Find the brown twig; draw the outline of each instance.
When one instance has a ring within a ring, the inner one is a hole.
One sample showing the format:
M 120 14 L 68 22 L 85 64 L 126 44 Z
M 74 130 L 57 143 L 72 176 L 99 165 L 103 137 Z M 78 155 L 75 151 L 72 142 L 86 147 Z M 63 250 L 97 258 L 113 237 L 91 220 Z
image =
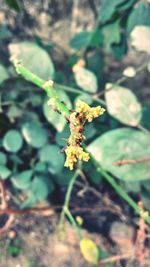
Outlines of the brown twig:
M 118 261 L 122 259 L 126 259 L 131 257 L 133 255 L 130 253 L 129 253 L 122 255 L 118 255 L 110 257 L 109 257 L 105 259 L 100 260 L 98 264 L 97 263 L 97 267 L 103 266 L 103 264 L 111 262 L 111 263 L 114 262 Z
M 120 166 L 130 164 L 137 164 L 145 162 L 149 162 L 150 161 L 150 157 L 145 157 L 147 158 L 135 159 L 128 159 L 120 160 L 114 163 L 114 165 Z
M 6 187 L 4 181 L 5 180 L 0 179 L 0 189 L 1 195 L 0 193 L 1 203 L 0 208 L 3 210 L 7 208 L 8 207 L 7 200 L 7 195 L 6 191 L 7 193 Z
M 0 237 L 5 233 L 8 231 L 8 230 L 12 225 L 14 221 L 15 217 L 12 213 L 8 218 L 5 224 L 0 230 Z

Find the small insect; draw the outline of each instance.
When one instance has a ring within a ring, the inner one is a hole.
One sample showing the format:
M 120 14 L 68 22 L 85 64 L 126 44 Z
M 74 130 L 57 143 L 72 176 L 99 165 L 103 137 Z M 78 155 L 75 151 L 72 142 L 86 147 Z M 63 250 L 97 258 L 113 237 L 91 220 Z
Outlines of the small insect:
M 53 110 L 59 114 L 61 114 L 61 113 L 57 108 L 53 108 L 55 109 Z

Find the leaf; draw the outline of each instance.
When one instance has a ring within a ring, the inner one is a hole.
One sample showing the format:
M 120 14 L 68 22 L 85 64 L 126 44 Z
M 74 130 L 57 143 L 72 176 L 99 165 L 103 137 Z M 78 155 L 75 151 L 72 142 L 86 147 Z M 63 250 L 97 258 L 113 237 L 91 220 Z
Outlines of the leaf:
M 118 178 L 125 181 L 138 181 L 148 179 L 150 179 L 150 166 L 149 162 L 145 162 L 136 164 L 128 164 L 120 166 L 115 165 L 116 162 L 122 160 L 135 160 L 145 158 L 150 156 L 150 141 L 149 134 L 146 134 L 140 131 L 127 128 L 120 128 L 122 129 L 113 130 L 106 133 L 99 137 L 88 146 L 88 150 L 93 156 L 102 166 L 105 169 L 110 172 Z
M 46 100 L 43 106 L 43 112 L 47 120 L 54 126 L 57 131 L 61 132 L 64 128 L 66 124 L 66 120 L 62 115 L 57 113 L 57 112 L 52 109 L 52 107 L 47 104 L 47 100 Z M 58 91 L 57 93 L 60 99 L 64 102 L 65 102 L 68 108 L 71 109 L 71 102 L 69 98 L 65 92 L 63 91 Z
M 142 109 L 142 114 L 141 125 L 145 127 L 146 129 L 150 130 L 150 118 L 149 120 L 150 114 L 150 104 L 145 104 Z
M 43 200 L 47 198 L 47 196 L 53 192 L 54 188 L 54 186 L 52 180 L 48 177 L 42 174 L 35 175 L 30 185 L 30 189 L 28 193 L 28 198 L 21 204 L 21 208 L 25 208 L 30 207 L 34 205 L 38 202 Z
M 23 139 L 20 133 L 16 130 L 9 130 L 4 136 L 3 141 L 2 139 L 2 144 L 5 149 L 10 152 L 14 152 L 14 153 L 19 151 L 22 147 L 23 143 Z
M 0 85 L 2 83 L 9 78 L 8 72 L 7 71 L 5 67 L 1 64 L 0 65 Z
M 129 17 L 127 23 L 127 29 L 128 33 L 132 33 L 131 32 L 135 26 L 143 25 L 146 26 L 150 26 L 150 3 L 146 2 L 139 1 L 133 10 L 130 12 Z
M 65 127 L 61 132 L 57 132 L 56 135 L 55 139 L 57 144 L 60 146 L 66 146 L 67 139 L 68 139 L 70 135 L 70 131 L 69 126 L 67 123 Z
M 40 160 L 43 162 L 48 163 L 49 167 L 49 171 L 53 174 L 57 174 L 61 172 L 63 168 L 64 162 L 64 156 L 61 152 L 59 147 L 55 145 L 47 145 L 41 149 L 39 153 Z
M 137 126 L 141 120 L 142 114 L 141 106 L 136 97 L 130 90 L 124 87 L 119 86 L 114 84 L 108 84 L 107 86 L 111 87 L 110 91 L 109 89 L 108 91 L 106 86 L 106 91 L 105 96 L 107 105 L 107 109 L 110 114 L 111 115 L 118 120 L 123 123 L 129 125 L 133 126 Z
M 92 32 L 86 31 L 82 31 L 84 32 L 80 32 L 75 35 L 70 41 L 70 44 L 71 48 L 77 49 L 81 49 L 86 48 L 89 44 L 92 36 Z
M 30 122 L 29 123 L 25 123 L 22 128 L 22 133 L 25 139 L 28 144 L 35 148 L 40 148 L 45 145 L 48 140 L 48 133 L 46 129 L 39 124 L 38 123 Z
M 19 2 L 16 0 L 5 0 L 6 4 L 11 8 L 18 12 L 22 11 L 21 10 Z
M 88 92 L 95 93 L 97 91 L 98 87 L 97 76 L 96 78 L 95 74 L 85 68 L 79 67 L 79 66 L 75 69 L 74 73 L 74 77 L 76 82 L 78 86 L 82 88 L 83 90 Z
M 136 26 L 132 32 L 131 33 L 131 43 L 132 45 L 136 50 L 145 52 L 149 54 L 150 54 L 150 27 L 146 26 Z
M 31 42 L 25 41 L 22 42 L 9 45 L 9 51 L 11 56 L 14 55 L 16 55 L 30 71 L 42 78 L 46 80 L 55 78 L 54 77 L 54 72 L 55 72 L 53 63 L 48 53 L 42 48 L 36 44 Z
M 5 179 L 6 179 L 10 176 L 11 172 L 6 166 L 0 164 L 0 178 L 4 180 Z
M 39 201 L 40 201 L 44 199 L 48 196 L 48 194 L 52 193 L 52 192 L 54 188 L 54 186 L 52 180 L 46 176 L 42 175 L 38 175 L 38 176 L 36 175 L 33 180 L 31 184 L 31 187 L 30 188 L 32 193 L 38 202 Z
M 0 41 L 6 40 L 11 38 L 12 37 L 12 33 L 10 32 L 6 26 L 7 25 L 0 24 Z
M 5 165 L 7 162 L 7 158 L 5 154 L 6 153 L 0 152 L 0 163 L 1 165 Z
M 105 23 L 109 21 L 117 10 L 118 10 L 120 6 L 124 4 L 127 1 L 125 0 L 110 0 L 112 1 L 106 0 L 102 0 L 101 3 L 100 11 L 99 16 L 99 22 L 104 24 Z
M 70 44 L 71 48 L 78 49 L 76 50 L 85 49 L 90 46 L 95 47 L 100 44 L 102 43 L 102 39 L 103 39 L 102 35 L 99 29 L 98 29 L 94 31 L 83 31 L 78 33 L 70 40 Z
M 45 163 L 41 162 L 37 162 L 35 166 L 34 165 L 34 170 L 37 172 L 42 172 L 43 173 L 47 171 L 47 168 Z
M 28 188 L 29 188 L 31 182 L 31 178 L 33 174 L 33 171 L 29 169 L 30 170 L 26 170 L 21 172 L 17 174 L 12 176 L 11 180 L 14 185 L 16 188 L 26 190 Z
M 86 261 L 90 262 L 92 264 L 97 264 L 99 259 L 99 250 L 97 246 L 92 240 L 83 238 L 83 239 L 80 240 L 80 250 L 82 254 Z
M 102 28 L 102 32 L 104 36 L 104 50 L 107 52 L 111 52 L 111 45 L 117 43 L 119 43 L 121 39 L 120 34 L 119 20 L 118 20 L 113 23 L 108 24 Z

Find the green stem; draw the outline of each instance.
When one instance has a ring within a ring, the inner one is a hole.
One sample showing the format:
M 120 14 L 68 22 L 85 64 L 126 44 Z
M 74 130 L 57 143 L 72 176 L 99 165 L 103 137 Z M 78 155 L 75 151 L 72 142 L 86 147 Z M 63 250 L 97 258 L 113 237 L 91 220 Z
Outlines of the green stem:
M 24 65 L 20 62 L 15 58 L 16 57 L 12 58 L 12 61 L 18 74 L 22 75 L 25 79 L 31 82 L 44 90 L 47 94 L 47 95 L 51 100 L 52 107 L 54 104 L 54 108 L 56 109 L 64 115 L 64 116 L 69 117 L 70 113 L 69 109 L 66 106 L 63 102 L 61 102 L 57 94 L 55 89 L 55 85 L 53 81 L 52 80 L 45 82 L 45 80 L 41 79 L 41 78 L 34 74 L 23 66 Z
M 150 226 L 150 217 L 146 211 L 145 211 L 137 205 L 135 201 L 123 190 L 121 186 L 117 184 L 113 177 L 108 174 L 100 165 L 94 158 L 90 155 L 92 161 L 96 168 L 97 172 L 101 174 L 115 190 L 128 204 L 132 207 L 137 214 L 139 214 Z
M 67 192 L 66 194 L 64 203 L 60 218 L 60 220 L 59 224 L 60 228 L 63 228 L 65 219 L 65 214 L 68 214 L 69 208 L 69 204 L 71 195 L 73 188 L 74 185 L 77 178 L 79 174 L 79 170 L 77 170 L 72 177 L 72 178 L 68 186 Z M 77 228 L 77 225 L 76 226 Z
M 67 216 L 74 228 L 80 240 L 83 238 L 81 234 L 80 230 L 77 224 L 70 211 L 68 208 L 65 208 L 65 212 Z

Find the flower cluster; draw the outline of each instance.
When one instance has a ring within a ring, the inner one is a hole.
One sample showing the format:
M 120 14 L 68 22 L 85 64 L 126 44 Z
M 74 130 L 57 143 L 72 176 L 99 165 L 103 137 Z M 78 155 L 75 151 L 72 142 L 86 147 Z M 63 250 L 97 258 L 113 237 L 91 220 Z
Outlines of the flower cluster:
M 81 142 L 85 140 L 85 136 L 83 134 L 84 127 L 86 122 L 90 122 L 95 118 L 103 114 L 105 110 L 99 106 L 97 107 L 91 107 L 87 104 L 84 102 L 80 100 L 78 100 L 76 104 L 76 109 L 72 113 L 70 116 L 70 130 L 71 134 L 68 140 L 67 145 L 65 151 L 66 157 L 65 166 L 73 170 L 73 168 L 75 164 L 78 160 L 86 161 L 86 163 L 89 159 L 89 153 L 85 152 L 81 146 Z
M 64 166 L 70 168 L 70 170 L 73 170 L 74 165 L 77 161 L 77 159 L 84 161 L 86 161 L 86 163 L 89 159 L 89 153 L 83 151 L 83 148 L 78 145 L 79 146 L 75 146 L 69 145 L 71 146 L 67 146 L 67 148 L 65 150 L 66 156 L 67 156 Z

